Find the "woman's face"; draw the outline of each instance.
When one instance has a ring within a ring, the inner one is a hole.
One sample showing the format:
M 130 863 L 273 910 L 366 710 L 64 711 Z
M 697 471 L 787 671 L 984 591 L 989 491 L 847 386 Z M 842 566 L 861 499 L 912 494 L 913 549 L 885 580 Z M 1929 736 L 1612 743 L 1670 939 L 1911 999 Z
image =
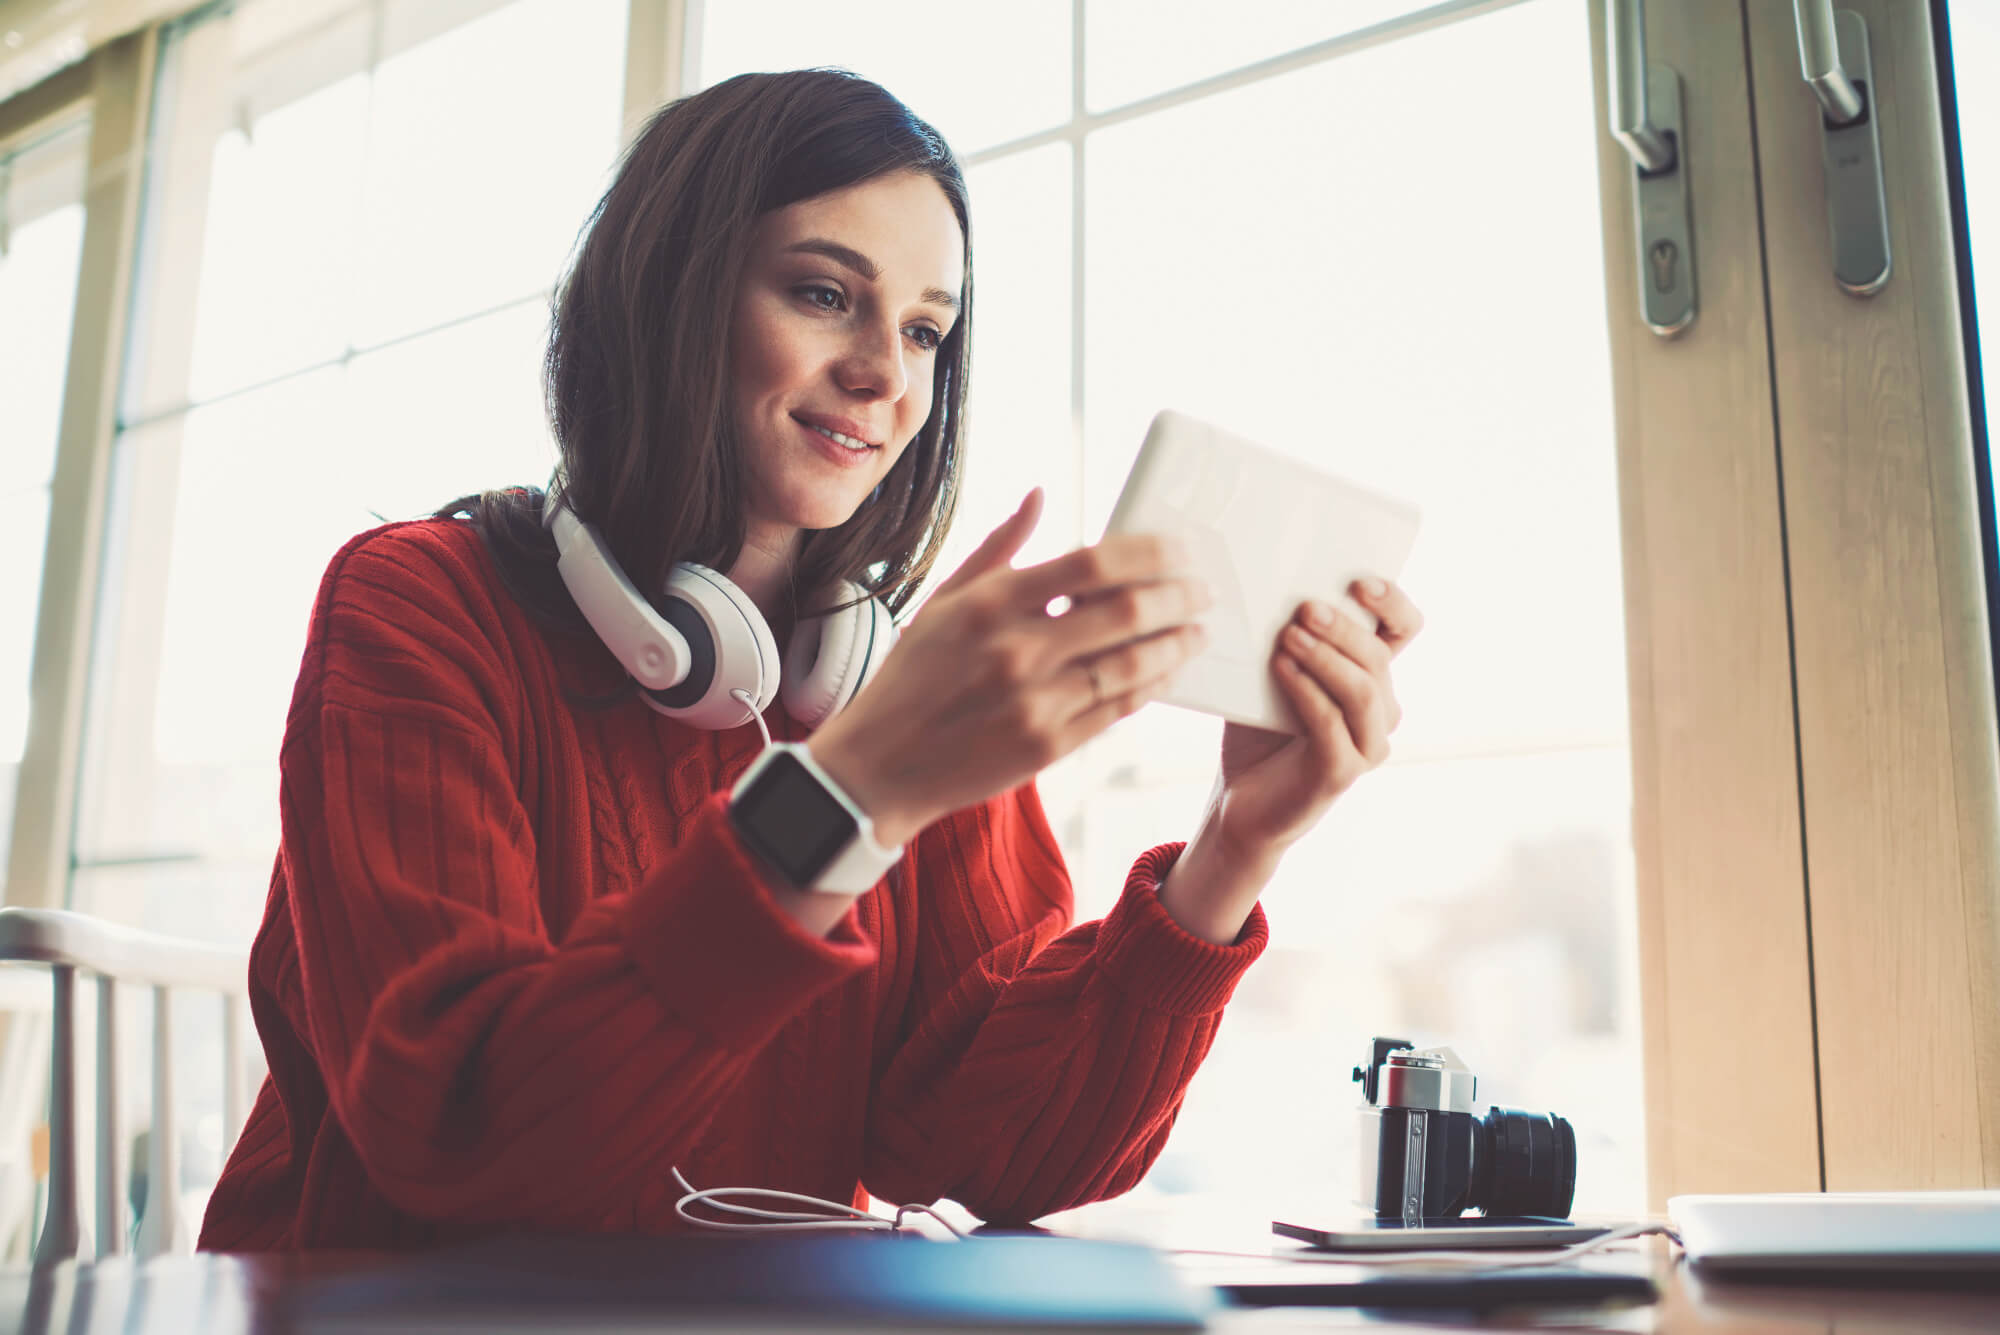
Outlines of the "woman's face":
M 747 462 L 751 538 L 780 541 L 796 530 L 832 528 L 848 520 L 898 459 L 930 415 L 939 345 L 956 320 L 964 273 L 964 241 L 952 207 L 939 184 L 921 173 L 896 173 L 785 206 L 759 220 L 732 318 L 733 414 Z

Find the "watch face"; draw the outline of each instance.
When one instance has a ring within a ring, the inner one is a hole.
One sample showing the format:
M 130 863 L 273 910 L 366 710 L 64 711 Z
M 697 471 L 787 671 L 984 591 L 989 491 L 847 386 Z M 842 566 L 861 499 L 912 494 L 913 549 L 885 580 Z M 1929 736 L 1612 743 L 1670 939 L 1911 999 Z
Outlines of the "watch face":
M 778 751 L 749 787 L 737 790 L 730 804 L 731 817 L 749 844 L 796 886 L 808 887 L 856 835 L 858 828 L 853 816 L 790 752 Z

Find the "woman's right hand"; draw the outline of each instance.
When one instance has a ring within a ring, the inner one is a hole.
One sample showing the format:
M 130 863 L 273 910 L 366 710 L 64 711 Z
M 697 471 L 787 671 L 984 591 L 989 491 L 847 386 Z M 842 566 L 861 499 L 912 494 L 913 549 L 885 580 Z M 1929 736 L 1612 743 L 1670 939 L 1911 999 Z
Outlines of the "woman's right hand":
M 882 845 L 894 848 L 948 813 L 1011 789 L 1162 692 L 1177 670 L 1204 646 L 1204 632 L 1192 619 L 1209 605 L 1207 589 L 1187 572 L 1186 550 L 1172 540 L 1123 534 L 1024 570 L 1010 564 L 1040 518 L 1039 487 L 934 594 L 907 629 L 873 681 L 808 742 L 814 758 L 868 814 Z M 1047 610 L 1058 598 L 1070 601 L 1058 616 Z

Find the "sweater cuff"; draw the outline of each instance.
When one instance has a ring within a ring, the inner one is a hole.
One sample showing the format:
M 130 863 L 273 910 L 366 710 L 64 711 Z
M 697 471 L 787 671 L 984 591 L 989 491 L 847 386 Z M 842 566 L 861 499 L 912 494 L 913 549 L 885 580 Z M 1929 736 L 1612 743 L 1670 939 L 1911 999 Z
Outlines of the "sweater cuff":
M 1146 1008 L 1176 1015 L 1205 1015 L 1222 1010 L 1245 970 L 1261 955 L 1268 941 L 1268 925 L 1261 904 L 1254 907 L 1236 941 L 1223 947 L 1201 939 L 1183 929 L 1160 904 L 1158 889 L 1186 845 L 1172 842 L 1147 851 L 1134 862 L 1119 901 L 1105 917 L 1097 937 L 1096 958 L 1100 969 Z
M 805 930 L 781 909 L 727 820 L 727 792 L 719 792 L 689 814 L 684 842 L 632 897 L 625 914 L 625 947 L 665 1004 L 728 1050 L 754 1050 L 770 1039 L 783 1024 L 821 993 L 873 963 L 878 950 L 858 932 L 851 911 L 822 939 Z

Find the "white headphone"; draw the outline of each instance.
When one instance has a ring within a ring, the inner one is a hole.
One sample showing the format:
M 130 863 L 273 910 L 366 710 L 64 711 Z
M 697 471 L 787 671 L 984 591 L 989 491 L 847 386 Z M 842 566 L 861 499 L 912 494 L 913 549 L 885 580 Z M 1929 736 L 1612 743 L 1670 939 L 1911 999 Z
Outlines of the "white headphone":
M 896 641 L 898 629 L 888 609 L 858 585 L 843 582 L 834 592 L 836 603 L 853 604 L 821 616 L 799 620 L 781 667 L 774 636 L 751 599 L 719 572 L 692 562 L 677 563 L 657 601 L 642 596 L 616 561 L 596 526 L 582 521 L 553 493 L 544 502 L 544 519 L 557 544 L 559 574 L 586 621 L 641 688 L 641 697 L 657 711 L 706 730 L 726 730 L 755 720 L 780 692 L 789 714 L 814 729 L 847 704 L 879 667 Z M 735 695 L 739 691 L 755 701 L 754 711 Z

